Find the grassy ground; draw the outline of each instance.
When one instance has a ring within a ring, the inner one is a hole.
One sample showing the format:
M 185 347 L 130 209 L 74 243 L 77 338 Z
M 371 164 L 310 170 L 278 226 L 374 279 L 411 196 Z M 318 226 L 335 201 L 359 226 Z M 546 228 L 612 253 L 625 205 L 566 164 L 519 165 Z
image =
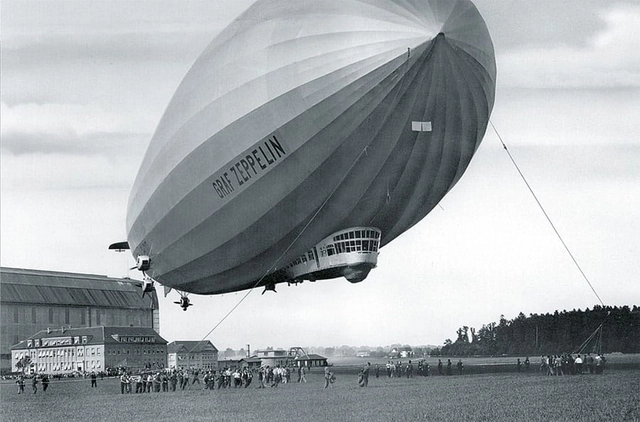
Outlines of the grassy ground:
M 178 392 L 120 395 L 118 379 L 99 380 L 97 389 L 91 389 L 89 380 L 54 380 L 45 395 L 40 388 L 37 394 L 30 394 L 31 386 L 27 382 L 24 395 L 18 395 L 16 384 L 7 381 L 0 384 L 0 418 L 3 422 L 32 420 L 73 421 L 151 420 L 156 421 L 299 421 L 591 421 L 640 421 L 640 370 L 611 370 L 602 375 L 551 377 L 531 373 L 486 374 L 405 379 L 371 378 L 368 388 L 358 388 L 355 376 L 338 372 L 336 384 L 325 390 L 322 374 L 317 370 L 308 376 L 308 384 L 281 384 L 278 388 L 256 389 L 254 385 L 247 389 L 204 391 L 200 387 Z

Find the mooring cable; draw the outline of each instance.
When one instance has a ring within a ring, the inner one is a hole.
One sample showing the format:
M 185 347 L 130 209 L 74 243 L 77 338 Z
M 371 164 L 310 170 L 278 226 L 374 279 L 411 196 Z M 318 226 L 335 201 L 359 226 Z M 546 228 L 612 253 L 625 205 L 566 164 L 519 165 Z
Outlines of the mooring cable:
M 604 303 L 589 280 L 585 273 L 562 237 L 530 185 L 511 154 L 501 136 L 492 121 L 488 120 L 514 166 L 541 210 L 555 233 L 584 279 L 603 307 L 605 307 Z

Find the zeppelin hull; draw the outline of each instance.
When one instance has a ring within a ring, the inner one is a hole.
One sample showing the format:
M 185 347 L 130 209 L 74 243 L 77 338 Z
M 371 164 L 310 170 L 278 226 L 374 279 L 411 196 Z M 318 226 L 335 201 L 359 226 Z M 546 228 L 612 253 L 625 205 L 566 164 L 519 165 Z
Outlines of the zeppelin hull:
M 276 281 L 280 269 L 331 233 L 347 227 L 370 226 L 382 230 L 381 246 L 390 242 L 429 213 L 461 177 L 483 137 L 494 101 L 495 67 L 492 45 L 486 27 L 474 6 L 469 1 L 342 1 L 288 2 L 273 1 L 258 2 L 212 42 L 182 82 L 155 133 L 133 189 L 128 212 L 128 239 L 134 255 L 150 255 L 152 263 L 148 274 L 161 283 L 185 291 L 206 294 L 230 292 Z

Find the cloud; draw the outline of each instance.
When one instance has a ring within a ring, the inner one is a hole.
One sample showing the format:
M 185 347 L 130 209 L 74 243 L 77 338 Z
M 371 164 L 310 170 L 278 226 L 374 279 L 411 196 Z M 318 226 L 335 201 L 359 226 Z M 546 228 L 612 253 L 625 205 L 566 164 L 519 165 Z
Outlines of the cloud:
M 151 135 L 149 132 L 137 133 L 141 125 L 139 117 L 105 111 L 97 105 L 47 104 L 26 104 L 12 106 L 2 103 L 2 126 L 1 131 L 3 152 L 18 154 L 60 153 L 75 155 L 117 154 L 132 150 L 139 152 L 147 143 Z
M 600 0 L 539 0 L 533 1 L 511 0 L 473 0 L 486 22 L 497 50 L 515 50 L 525 47 L 584 46 L 593 35 L 605 27 L 605 23 L 600 15 L 614 3 L 605 3 Z
M 137 121 L 129 117 L 106 111 L 100 106 L 96 104 L 81 105 L 69 104 L 24 104 L 16 106 L 10 106 L 3 103 L 2 108 L 3 125 L 2 130 L 9 133 L 22 131 L 33 132 L 62 133 L 72 132 L 81 135 L 94 132 L 111 131 L 115 129 L 130 130 L 136 127 Z
M 2 6 L 2 96 L 5 103 L 13 105 L 25 103 L 64 103 L 85 104 L 95 99 L 114 109 L 130 108 L 125 113 L 155 115 L 154 126 L 178 84 L 195 59 L 213 37 L 253 0 L 239 0 L 224 7 L 207 1 L 143 0 L 134 2 L 117 0 L 101 1 L 68 0 L 64 1 L 6 0 Z
M 108 34 L 134 32 L 171 32 L 177 28 L 188 31 L 200 31 L 204 29 L 215 29 L 224 25 L 255 0 L 237 0 L 222 7 L 216 3 L 205 1 L 161 0 L 138 0 L 134 2 L 127 0 L 96 0 L 89 2 L 82 0 L 48 1 L 32 0 L 4 0 L 3 5 L 3 35 L 12 34 L 34 36 L 76 33 L 93 34 Z
M 106 65 L 115 62 L 191 62 L 205 47 L 210 37 L 209 33 L 175 32 L 165 33 L 87 34 L 81 36 L 74 34 L 51 35 L 46 37 L 31 37 L 25 36 L 9 38 L 4 44 L 5 66 L 12 68 L 36 68 L 63 63 L 88 61 L 92 63 Z
M 558 88 L 640 87 L 640 39 L 637 35 L 637 29 L 640 25 L 640 6 L 624 6 L 619 5 L 603 14 L 604 28 L 593 34 L 585 45 L 548 45 L 541 43 L 536 46 L 529 46 L 497 53 L 497 60 L 500 73 L 499 82 L 504 87 Z
M 123 133 L 116 133 L 100 132 L 88 134 L 81 137 L 76 132 L 58 133 L 34 132 L 27 133 L 19 132 L 9 132 L 3 134 L 2 149 L 4 153 L 9 152 L 17 155 L 30 154 L 50 154 L 87 155 L 100 155 L 128 154 L 133 150 L 138 152 L 148 136 Z
M 28 0 L 13 1 L 8 0 L 3 3 L 3 65 L 10 67 L 40 67 L 62 62 L 85 60 L 102 63 L 119 62 L 161 62 L 192 61 L 205 47 L 216 33 L 220 31 L 253 0 L 239 0 L 224 8 L 211 2 L 161 0 L 155 1 L 91 1 L 75 0 L 45 2 Z
M 637 112 L 640 108 L 640 88 L 627 88 L 609 89 L 597 88 L 563 89 L 544 88 L 521 88 L 505 89 L 504 87 L 499 89 L 491 119 L 504 139 L 508 146 L 527 144 L 539 146 L 543 145 L 555 148 L 561 145 L 572 145 L 578 149 L 588 145 L 599 145 L 612 146 L 618 144 L 637 145 L 638 141 L 637 135 L 640 131 L 640 121 L 637 117 Z
M 88 188 L 124 188 L 129 189 L 132 185 L 142 154 L 131 154 L 125 149 L 111 155 L 86 155 L 48 152 L 44 153 L 18 154 L 3 152 L 1 173 L 2 183 L 3 202 L 10 199 L 5 194 L 9 192 L 46 191 L 67 191 L 82 190 Z M 9 197 L 16 202 L 20 203 L 20 195 Z M 44 210 L 49 203 L 43 203 Z

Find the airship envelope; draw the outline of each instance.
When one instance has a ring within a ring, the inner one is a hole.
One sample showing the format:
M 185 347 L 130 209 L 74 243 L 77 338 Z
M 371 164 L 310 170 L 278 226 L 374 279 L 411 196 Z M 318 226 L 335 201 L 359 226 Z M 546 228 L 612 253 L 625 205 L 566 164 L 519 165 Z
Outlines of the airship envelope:
M 213 40 L 190 69 L 176 91 L 154 133 L 131 192 L 127 218 L 128 241 L 134 257 L 145 261 L 147 275 L 163 284 L 189 293 L 214 294 L 288 282 L 344 276 L 352 282 L 361 281 L 375 264 L 378 250 L 425 217 L 462 176 L 484 135 L 494 101 L 496 74 L 493 46 L 485 23 L 473 4 L 466 0 L 266 0 L 256 2 Z

